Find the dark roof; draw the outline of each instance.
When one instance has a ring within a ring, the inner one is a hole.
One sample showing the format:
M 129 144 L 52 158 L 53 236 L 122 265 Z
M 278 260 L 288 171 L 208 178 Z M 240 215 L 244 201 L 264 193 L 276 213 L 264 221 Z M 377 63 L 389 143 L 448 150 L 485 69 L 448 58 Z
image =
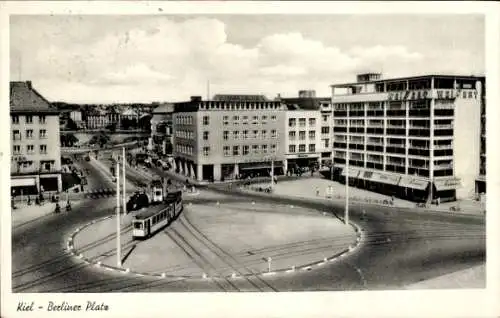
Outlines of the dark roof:
M 319 110 L 321 107 L 321 102 L 330 102 L 332 98 L 325 97 L 327 98 L 300 98 L 296 97 L 298 98 L 282 98 L 281 100 L 286 106 L 288 110 Z
M 382 79 L 367 81 L 347 83 L 330 85 L 330 87 L 345 87 L 369 83 L 377 83 L 392 82 L 406 80 L 413 80 L 433 78 L 439 78 L 454 79 L 452 78 L 461 79 L 471 79 L 484 80 L 486 76 L 477 76 L 469 75 L 471 76 L 463 75 L 442 75 L 430 74 L 428 75 L 414 76 L 394 78 L 386 79 Z
M 28 82 L 10 82 L 10 113 L 36 113 L 57 114 L 60 112 L 54 107 L 52 107 L 51 103 L 48 101 L 32 87 L 31 82 L 27 81 Z

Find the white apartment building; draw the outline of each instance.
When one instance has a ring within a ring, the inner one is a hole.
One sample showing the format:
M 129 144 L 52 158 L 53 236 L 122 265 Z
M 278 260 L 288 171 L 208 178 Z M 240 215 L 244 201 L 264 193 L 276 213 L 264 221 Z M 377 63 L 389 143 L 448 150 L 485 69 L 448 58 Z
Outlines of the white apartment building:
M 332 85 L 332 94 L 334 126 L 334 138 L 333 153 L 335 169 L 334 178 L 344 180 L 348 175 L 350 183 L 356 186 L 412 200 L 436 200 L 445 201 L 472 197 L 476 190 L 476 181 L 483 170 L 480 168 L 481 157 L 480 153 L 481 111 L 484 105 L 485 77 L 433 75 L 382 80 L 380 74 L 363 74 L 358 76 L 358 82 Z M 349 169 L 346 168 L 347 157 L 349 161 Z

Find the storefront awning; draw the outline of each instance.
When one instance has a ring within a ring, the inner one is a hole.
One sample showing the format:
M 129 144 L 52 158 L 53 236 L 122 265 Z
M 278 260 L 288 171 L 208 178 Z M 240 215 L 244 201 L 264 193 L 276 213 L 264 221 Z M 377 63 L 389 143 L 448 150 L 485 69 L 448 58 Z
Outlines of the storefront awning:
M 11 179 L 11 187 L 24 186 L 35 186 L 36 184 L 36 178 L 17 178 L 15 179 Z
M 396 175 L 392 175 L 384 173 L 374 172 L 370 180 L 370 181 L 377 182 L 394 185 L 397 185 L 401 177 Z
M 457 178 L 453 177 L 453 178 L 440 179 L 436 179 L 434 180 L 434 184 L 436 188 L 437 191 L 441 191 L 454 190 L 460 187 L 461 186 L 461 182 L 459 178 Z
M 360 172 L 358 169 L 349 168 L 348 178 L 357 178 Z M 342 173 L 343 174 L 341 175 L 345 177 L 347 174 L 347 170 L 348 169 L 344 168 Z
M 419 190 L 424 190 L 428 187 L 429 181 L 425 179 L 409 176 L 403 176 L 400 181 L 399 186 L 403 187 L 416 189 Z

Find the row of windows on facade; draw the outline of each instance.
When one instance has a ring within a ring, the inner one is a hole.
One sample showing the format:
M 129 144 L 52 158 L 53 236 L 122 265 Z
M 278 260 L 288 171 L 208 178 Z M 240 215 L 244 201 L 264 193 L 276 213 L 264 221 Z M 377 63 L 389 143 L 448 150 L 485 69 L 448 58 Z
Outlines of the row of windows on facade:
M 22 138 L 20 130 L 13 130 L 13 140 L 21 140 Z M 25 132 L 26 139 L 32 139 L 34 138 L 33 134 L 35 132 L 31 129 L 27 129 Z M 46 129 L 40 129 L 39 132 L 39 137 L 40 139 L 44 139 L 48 138 Z
M 26 152 L 29 154 L 34 154 L 35 152 L 35 146 L 33 145 L 26 145 Z M 47 154 L 47 145 L 39 145 L 39 153 L 42 154 Z M 21 145 L 14 145 L 13 148 L 13 153 L 16 154 L 20 154 L 21 152 Z
M 356 153 L 350 153 L 349 158 L 351 160 L 365 161 L 370 162 L 379 163 L 383 163 L 383 155 L 370 155 L 365 158 L 362 154 Z M 408 163 L 411 166 L 416 166 L 425 168 L 429 168 L 429 160 L 420 159 L 414 158 L 416 159 L 409 158 Z M 434 160 L 434 167 L 441 168 L 450 168 L 453 164 L 453 160 L 449 159 L 444 160 Z M 407 164 L 404 158 L 391 156 L 386 156 L 386 163 L 390 164 L 405 165 Z M 334 155 L 335 158 L 339 158 L 346 159 L 345 153 L 337 153 L 337 151 Z
M 288 136 L 290 140 L 295 140 L 297 135 L 296 132 L 297 131 L 289 131 Z M 299 131 L 299 135 L 298 133 L 299 138 L 297 139 L 301 140 L 305 140 L 306 138 L 306 131 Z M 308 131 L 308 135 L 309 139 L 315 139 L 316 137 L 316 131 Z
M 34 117 L 38 117 L 38 123 L 41 124 L 45 124 L 46 122 L 46 116 L 44 115 L 35 116 L 31 115 L 19 116 L 21 115 L 11 115 L 12 123 L 13 124 L 19 124 L 20 122 L 20 118 L 23 118 L 24 116 L 25 121 L 23 121 L 27 124 L 33 124 L 33 121 Z
M 418 146 L 429 147 L 430 143 L 428 140 L 416 139 L 408 138 L 408 139 L 404 136 L 377 137 L 368 137 L 367 140 L 364 136 L 344 135 L 336 135 L 334 139 L 337 142 L 345 142 L 349 139 L 349 142 L 359 143 L 363 143 L 366 141 L 370 144 L 378 144 L 382 145 L 385 139 L 386 145 L 406 145 L 406 141 L 408 140 L 408 145 L 418 147 Z M 446 139 L 440 139 L 438 140 L 434 140 L 433 143 L 434 146 L 446 146 L 453 147 L 453 141 Z
M 341 103 L 334 104 L 334 111 L 348 111 L 346 110 L 354 111 L 374 110 L 378 110 L 405 109 L 415 109 L 430 108 L 431 104 L 431 100 L 413 100 L 409 101 L 392 101 L 370 102 Z M 454 100 L 436 100 L 434 105 L 438 107 L 444 107 L 448 106 L 450 108 L 454 106 Z
M 241 136 L 241 138 L 245 140 L 250 138 L 250 132 L 252 132 L 251 138 L 255 139 L 259 139 L 259 135 L 262 139 L 267 139 L 268 135 L 266 130 L 262 130 L 259 134 L 258 130 L 249 131 L 247 130 L 243 130 Z M 194 132 L 190 131 L 183 130 L 179 130 L 174 134 L 179 138 L 190 139 L 194 139 Z M 240 138 L 240 131 L 232 131 L 232 139 L 237 140 Z M 203 131 L 202 136 L 203 140 L 209 140 L 210 131 Z M 223 131 L 223 140 L 229 140 L 230 135 L 231 131 Z M 277 130 L 271 130 L 271 138 L 277 138 Z
M 306 152 L 306 144 L 299 144 L 298 147 L 298 151 L 299 153 L 303 153 Z M 308 152 L 313 153 L 311 152 L 316 152 L 316 144 L 309 144 L 308 147 Z M 297 148 L 296 145 L 289 145 L 289 150 L 288 148 L 289 153 L 295 153 L 297 152 Z
M 275 143 L 270 145 L 251 145 L 247 145 L 239 146 L 241 145 L 229 146 L 224 146 L 223 149 L 224 156 L 240 156 L 240 149 L 243 156 L 250 155 L 250 149 L 252 150 L 252 154 L 259 154 L 276 153 L 277 146 Z M 176 145 L 176 152 L 192 155 L 194 150 L 194 147 L 187 145 Z M 203 156 L 209 156 L 210 154 L 211 148 L 206 145 L 203 149 Z
M 298 123 L 299 127 L 304 127 L 306 126 L 307 118 L 289 118 L 288 122 L 288 126 L 290 127 L 294 127 L 297 126 L 297 119 L 298 119 Z M 316 124 L 316 118 L 308 118 L 308 120 L 309 126 L 314 127 Z M 325 119 L 324 121 L 326 121 Z
M 199 103 L 200 109 L 210 109 L 233 110 L 244 110 L 277 109 L 281 109 L 282 105 L 278 102 L 258 102 L 254 103 L 244 102 L 232 102 L 234 103 L 223 101 L 207 101 L 200 104 Z
M 231 117 L 235 124 L 239 124 L 240 119 L 244 121 L 243 124 L 250 119 L 255 123 L 253 124 L 262 123 L 269 119 L 267 115 L 257 116 L 258 115 L 252 116 L 242 116 L 236 115 Z M 182 116 L 176 116 L 174 120 L 176 124 L 188 125 L 192 125 L 194 121 L 193 116 L 186 115 Z M 210 116 L 203 116 L 202 121 L 203 125 L 210 125 Z M 230 116 L 223 116 L 224 125 L 229 125 Z M 274 115 L 269 116 L 270 120 L 276 121 L 278 116 Z
M 363 119 L 350 119 L 349 124 L 353 126 L 363 126 L 366 124 L 369 126 L 383 127 L 385 122 L 389 126 L 394 125 L 401 126 L 405 126 L 407 120 L 403 119 L 371 119 L 367 120 Z M 409 125 L 415 127 L 430 128 L 431 121 L 428 119 L 409 119 Z M 453 119 L 435 119 L 434 122 L 435 125 L 449 125 L 453 123 Z M 334 125 L 347 125 L 347 119 L 337 119 L 334 121 Z

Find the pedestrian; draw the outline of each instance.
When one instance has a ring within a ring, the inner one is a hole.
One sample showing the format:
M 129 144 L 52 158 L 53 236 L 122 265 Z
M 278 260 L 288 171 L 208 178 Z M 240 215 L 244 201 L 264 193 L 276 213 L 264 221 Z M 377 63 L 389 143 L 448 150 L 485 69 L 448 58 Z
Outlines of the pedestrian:
M 319 196 L 320 195 L 320 191 L 318 187 L 316 187 L 316 196 Z

